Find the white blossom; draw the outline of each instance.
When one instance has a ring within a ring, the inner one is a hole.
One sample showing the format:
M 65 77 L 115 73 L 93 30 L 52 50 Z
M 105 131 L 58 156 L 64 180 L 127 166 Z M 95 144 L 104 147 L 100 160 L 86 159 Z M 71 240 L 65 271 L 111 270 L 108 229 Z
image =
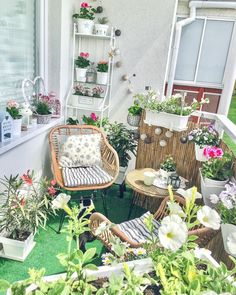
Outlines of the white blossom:
M 181 207 L 178 203 L 168 202 L 167 203 L 168 207 L 170 211 L 170 215 L 178 215 L 180 217 L 186 217 L 186 215 Z
M 177 194 L 178 193 L 183 196 L 186 200 L 191 201 L 192 199 L 193 194 L 192 189 L 194 188 L 192 188 L 185 190 L 180 188 L 180 189 L 177 190 Z M 202 197 L 202 195 L 198 192 L 195 193 L 195 198 L 197 199 L 201 199 Z
M 210 198 L 211 203 L 216 204 L 219 202 L 219 198 L 216 194 L 212 194 L 211 193 Z
M 207 206 L 203 206 L 197 213 L 197 218 L 200 223 L 206 227 L 211 228 L 215 230 L 217 230 L 221 227 L 220 226 L 221 219 L 218 213 L 213 209 Z
M 71 197 L 71 196 L 64 193 L 60 193 L 52 202 L 52 207 L 55 209 L 64 209 L 65 205 L 67 205 L 67 204 L 69 201 Z
M 232 234 L 231 232 L 227 238 L 227 245 L 230 252 L 230 254 L 235 255 L 236 255 L 236 232 L 232 232 Z

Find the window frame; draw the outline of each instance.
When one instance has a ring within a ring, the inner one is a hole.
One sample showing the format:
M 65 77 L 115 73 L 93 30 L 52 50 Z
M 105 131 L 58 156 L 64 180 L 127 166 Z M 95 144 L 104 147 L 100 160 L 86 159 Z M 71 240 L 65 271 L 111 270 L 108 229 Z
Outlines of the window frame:
M 204 16 L 197 16 L 196 19 L 201 19 L 204 21 L 202 33 L 201 37 L 199 50 L 197 58 L 196 68 L 195 69 L 194 79 L 193 81 L 187 80 L 174 80 L 174 84 L 179 85 L 191 86 L 212 88 L 223 89 L 224 87 L 224 82 L 225 78 L 228 59 L 231 46 L 231 43 L 233 36 L 234 31 L 236 27 L 236 21 L 235 19 L 227 18 L 214 17 Z M 233 24 L 232 32 L 231 36 L 230 43 L 227 54 L 226 62 L 223 75 L 222 83 L 216 83 L 198 82 L 197 80 L 198 72 L 201 56 L 203 43 L 206 29 L 207 21 L 219 21 L 232 22 Z M 178 18 L 185 18 L 188 16 L 184 15 L 177 15 L 176 20 L 176 24 L 178 20 Z

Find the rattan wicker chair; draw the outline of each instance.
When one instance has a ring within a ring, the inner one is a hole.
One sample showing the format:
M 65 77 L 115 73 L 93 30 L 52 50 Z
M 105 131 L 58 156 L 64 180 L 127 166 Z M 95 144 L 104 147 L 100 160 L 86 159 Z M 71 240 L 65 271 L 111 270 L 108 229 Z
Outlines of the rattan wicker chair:
M 59 186 L 64 189 L 70 191 L 92 191 L 101 190 L 102 194 L 103 204 L 106 215 L 107 215 L 107 210 L 105 202 L 104 190 L 112 185 L 116 179 L 118 175 L 119 171 L 119 159 L 117 153 L 107 140 L 105 135 L 102 130 L 94 126 L 88 125 L 59 125 L 51 130 L 49 134 L 49 141 L 51 153 L 51 164 L 53 173 L 56 180 Z M 62 169 L 59 164 L 59 159 L 60 149 L 70 135 L 97 134 L 101 134 L 101 151 L 102 169 L 109 174 L 113 179 L 109 182 L 104 184 L 88 185 L 82 185 L 75 187 L 71 187 L 65 186 L 62 173 Z M 59 232 L 62 225 L 60 221 Z
M 131 247 L 136 248 L 141 246 L 142 244 L 136 242 L 127 237 L 124 232 L 119 229 L 117 225 L 108 229 L 103 232 L 103 233 L 96 237 L 111 251 L 111 247 L 110 240 L 116 236 L 120 238 L 123 242 L 127 242 Z M 188 232 L 189 235 L 194 235 L 198 236 L 196 243 L 201 247 L 206 246 L 211 239 L 216 235 L 218 231 L 213 230 L 209 228 L 199 226 L 192 230 Z M 107 224 L 111 224 L 111 221 L 102 214 L 96 212 L 91 215 L 90 220 L 90 230 L 95 237 L 95 232 L 96 230 L 102 222 L 106 222 Z M 159 209 L 157 211 L 154 215 L 154 217 L 157 221 L 162 219 L 166 216 L 168 212 L 167 207 L 167 202 L 169 199 L 169 197 L 165 197 L 160 205 Z M 185 200 L 181 197 L 175 195 L 175 200 L 181 205 L 185 205 Z

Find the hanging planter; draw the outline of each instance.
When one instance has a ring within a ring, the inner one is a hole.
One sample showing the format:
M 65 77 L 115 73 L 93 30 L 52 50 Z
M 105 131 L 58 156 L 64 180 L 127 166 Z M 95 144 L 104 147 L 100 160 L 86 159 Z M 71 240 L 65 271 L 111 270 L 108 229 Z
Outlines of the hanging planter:
M 208 161 L 206 160 L 208 159 L 204 156 L 203 151 L 204 153 L 204 148 L 207 146 L 203 146 L 202 149 L 199 145 L 195 144 L 195 152 L 196 160 L 202 162 Z
M 141 121 L 141 116 L 139 115 L 133 115 L 129 113 L 127 117 L 127 121 L 129 125 L 135 127 L 139 127 L 140 119 Z

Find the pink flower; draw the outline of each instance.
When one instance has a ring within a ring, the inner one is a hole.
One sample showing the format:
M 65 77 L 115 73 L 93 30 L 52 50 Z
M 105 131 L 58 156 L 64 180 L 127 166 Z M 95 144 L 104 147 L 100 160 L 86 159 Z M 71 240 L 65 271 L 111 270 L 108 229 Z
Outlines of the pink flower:
M 56 191 L 56 189 L 55 188 L 51 186 L 52 187 L 48 187 L 48 191 L 49 195 L 53 195 L 51 196 L 55 195 Z
M 30 171 L 28 169 L 27 174 L 22 174 L 24 175 L 20 178 L 28 185 L 31 186 L 33 183 L 33 181 L 30 175 L 29 174 Z
M 100 60 L 98 64 L 107 64 L 108 62 L 104 60 L 101 60 L 101 62 Z
M 93 121 L 97 121 L 98 117 L 98 115 L 97 117 L 95 113 L 91 113 L 90 117 Z
M 223 155 L 223 150 L 220 148 L 216 148 L 216 149 L 215 153 L 217 158 L 221 158 Z
M 54 179 L 52 179 L 50 183 L 52 185 L 50 186 L 55 186 L 57 183 L 58 182 Z
M 11 109 L 12 108 L 19 108 L 19 104 L 15 101 L 13 100 L 9 100 L 7 103 L 7 108 Z
M 221 148 L 213 147 L 205 147 L 203 151 L 203 155 L 209 159 L 212 158 L 221 158 L 223 155 L 223 150 Z
M 82 8 L 88 8 L 89 6 L 90 5 L 86 2 L 82 2 L 81 5 Z
M 81 51 L 80 56 L 86 59 L 89 57 L 89 53 L 83 52 L 82 53 Z

